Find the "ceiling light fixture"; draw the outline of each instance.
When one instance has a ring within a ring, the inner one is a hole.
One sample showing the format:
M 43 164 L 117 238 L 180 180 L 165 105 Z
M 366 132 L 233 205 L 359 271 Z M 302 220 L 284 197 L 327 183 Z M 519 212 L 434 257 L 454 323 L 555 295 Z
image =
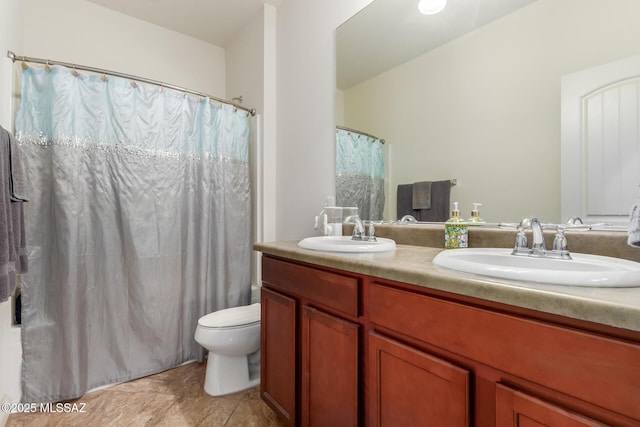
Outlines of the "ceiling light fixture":
M 418 8 L 422 14 L 429 15 L 437 14 L 443 10 L 447 4 L 447 0 L 420 0 L 418 4 Z

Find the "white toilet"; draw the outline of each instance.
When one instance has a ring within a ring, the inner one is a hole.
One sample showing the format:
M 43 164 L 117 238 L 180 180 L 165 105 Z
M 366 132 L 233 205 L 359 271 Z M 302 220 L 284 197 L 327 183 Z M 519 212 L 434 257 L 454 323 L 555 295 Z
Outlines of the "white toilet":
M 256 364 L 256 355 L 260 348 L 260 303 L 255 303 L 250 305 L 230 308 L 217 311 L 204 316 L 199 319 L 195 334 L 195 341 L 209 351 L 204 386 L 205 392 L 213 396 L 217 396 L 232 393 L 249 388 L 258 384 L 260 380 L 259 369 L 259 358 Z

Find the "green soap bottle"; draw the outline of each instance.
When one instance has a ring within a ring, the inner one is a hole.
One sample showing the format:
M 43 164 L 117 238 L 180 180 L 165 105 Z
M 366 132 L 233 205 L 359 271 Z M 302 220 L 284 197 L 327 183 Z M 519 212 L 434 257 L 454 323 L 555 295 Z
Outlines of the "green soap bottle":
M 449 249 L 468 248 L 468 226 L 466 221 L 460 217 L 460 212 L 458 208 L 458 202 L 454 202 L 451 216 L 445 223 L 445 249 Z

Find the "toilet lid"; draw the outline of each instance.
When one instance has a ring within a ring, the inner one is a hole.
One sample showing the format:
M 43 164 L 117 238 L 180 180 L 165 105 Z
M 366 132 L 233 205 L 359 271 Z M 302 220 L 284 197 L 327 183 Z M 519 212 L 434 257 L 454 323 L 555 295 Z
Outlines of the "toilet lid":
M 213 312 L 202 317 L 198 320 L 198 324 L 203 327 L 214 328 L 235 327 L 252 324 L 260 322 L 261 309 L 260 308 L 260 303 L 256 303 L 249 305 L 229 308 Z

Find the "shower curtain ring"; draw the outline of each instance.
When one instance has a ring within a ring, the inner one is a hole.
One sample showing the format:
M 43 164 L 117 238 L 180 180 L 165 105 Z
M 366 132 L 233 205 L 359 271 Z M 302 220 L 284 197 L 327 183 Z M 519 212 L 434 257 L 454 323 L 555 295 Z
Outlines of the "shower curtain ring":
M 49 64 L 49 60 L 47 60 L 44 68 L 47 73 L 51 72 L 51 68 Z

